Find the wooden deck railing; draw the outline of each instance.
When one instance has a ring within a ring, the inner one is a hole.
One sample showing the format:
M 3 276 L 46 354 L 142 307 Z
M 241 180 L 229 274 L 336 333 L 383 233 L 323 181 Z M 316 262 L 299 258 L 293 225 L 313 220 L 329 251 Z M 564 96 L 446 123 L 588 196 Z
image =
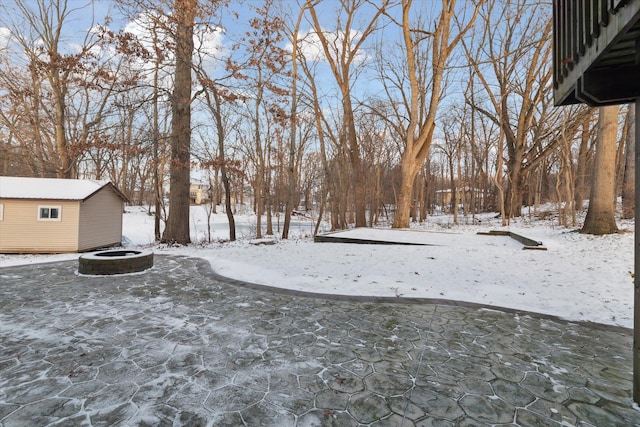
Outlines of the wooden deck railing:
M 599 78 L 603 69 L 637 65 L 634 59 L 637 40 L 637 23 L 640 0 L 553 0 L 554 49 L 553 54 L 553 66 L 554 88 L 557 92 L 556 101 L 564 103 L 586 102 L 582 97 L 583 92 L 588 95 L 590 91 L 589 84 L 579 80 L 585 74 L 597 69 L 600 73 Z M 570 94 L 577 84 L 582 85 L 577 87 L 575 95 Z M 598 96 L 603 89 L 598 87 Z

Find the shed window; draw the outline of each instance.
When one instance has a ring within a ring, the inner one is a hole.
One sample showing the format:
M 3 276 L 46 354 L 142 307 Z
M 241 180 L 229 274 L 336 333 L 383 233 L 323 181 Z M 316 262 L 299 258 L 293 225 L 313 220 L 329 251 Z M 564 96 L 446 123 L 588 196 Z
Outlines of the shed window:
M 61 206 L 38 206 L 38 220 L 45 221 L 61 221 Z

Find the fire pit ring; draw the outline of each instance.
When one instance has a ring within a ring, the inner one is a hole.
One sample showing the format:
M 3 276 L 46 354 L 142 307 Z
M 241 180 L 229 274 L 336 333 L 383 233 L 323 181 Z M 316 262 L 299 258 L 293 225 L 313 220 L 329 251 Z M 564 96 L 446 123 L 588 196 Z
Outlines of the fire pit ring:
M 123 250 L 116 250 L 102 251 L 89 254 L 81 255 L 79 259 L 79 267 L 78 271 L 80 274 L 95 275 L 106 275 L 123 274 L 143 271 L 153 266 L 153 252 L 141 250 L 131 250 L 125 249 Z

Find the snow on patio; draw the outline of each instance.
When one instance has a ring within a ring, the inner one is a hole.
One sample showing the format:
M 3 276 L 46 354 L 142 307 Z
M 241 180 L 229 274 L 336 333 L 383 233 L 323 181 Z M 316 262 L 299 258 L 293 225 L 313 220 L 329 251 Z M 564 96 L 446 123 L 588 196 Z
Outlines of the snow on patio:
M 448 216 L 432 217 L 417 230 L 350 230 L 370 236 L 383 233 L 398 240 L 425 239 L 432 246 L 364 245 L 312 242 L 313 219 L 298 219 L 292 224 L 292 240 L 278 240 L 274 246 L 253 245 L 250 240 L 255 234 L 255 216 L 236 215 L 239 240 L 235 242 L 220 242 L 229 238 L 225 214 L 213 214 L 212 219 L 212 243 L 206 243 L 207 221 L 203 206 L 193 206 L 191 215 L 192 245 L 185 247 L 169 247 L 153 244 L 153 219 L 143 208 L 129 207 L 124 217 L 124 233 L 127 239 L 127 247 L 150 248 L 157 254 L 187 255 L 206 259 L 217 273 L 232 278 L 259 284 L 308 292 L 353 295 L 446 299 L 464 301 L 554 315 L 567 319 L 611 324 L 631 328 L 633 324 L 633 235 L 633 221 L 618 221 L 619 228 L 627 231 L 616 235 L 602 236 L 583 235 L 548 221 L 534 220 L 524 217 L 505 229 L 492 215 L 479 216 L 482 225 L 452 225 Z M 522 251 L 522 244 L 506 236 L 480 236 L 477 231 L 508 230 L 545 243 L 546 251 Z M 53 256 L 0 255 L 0 266 L 78 258 L 78 253 Z

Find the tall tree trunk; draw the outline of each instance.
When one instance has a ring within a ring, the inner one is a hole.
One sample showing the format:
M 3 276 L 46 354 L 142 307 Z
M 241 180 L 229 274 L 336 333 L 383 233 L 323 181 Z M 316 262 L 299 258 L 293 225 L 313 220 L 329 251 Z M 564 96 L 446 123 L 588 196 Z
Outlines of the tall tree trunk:
M 263 90 L 262 86 L 258 86 L 254 114 L 255 149 L 257 158 L 256 163 L 254 197 L 254 201 L 256 216 L 256 239 L 262 239 L 262 218 L 265 206 L 265 183 L 265 166 L 264 151 L 262 148 L 262 142 L 260 125 L 259 121 L 260 113 L 260 107 L 262 100 L 262 96 Z
M 630 103 L 627 115 L 628 128 L 626 146 L 624 176 L 622 186 L 622 218 L 627 219 L 634 218 L 635 214 L 634 210 L 635 202 L 635 187 L 634 183 L 635 171 L 635 145 L 634 141 L 635 135 L 635 127 L 639 124 L 635 123 L 636 107 L 635 103 Z
M 66 106 L 65 97 L 62 91 L 55 86 L 60 84 L 58 76 L 54 76 L 51 80 L 53 87 L 55 110 L 55 139 L 57 150 L 59 157 L 59 161 L 57 169 L 57 178 L 75 178 L 75 173 L 72 160 L 70 155 L 66 136 L 65 123 L 65 114 Z M 57 73 L 57 69 L 53 69 L 50 73 Z
M 616 143 L 618 127 L 617 115 L 618 111 L 618 106 L 599 107 L 598 133 L 596 144 L 596 149 L 594 175 L 587 215 L 581 233 L 599 235 L 616 233 L 618 229 L 615 220 L 615 207 L 614 202 L 615 190 Z
M 420 184 L 420 195 L 419 199 L 420 207 L 420 217 L 419 221 L 420 223 L 424 222 L 427 218 L 428 206 L 429 202 L 428 191 L 428 182 L 427 184 L 429 167 L 430 162 L 428 157 L 425 162 L 422 168 L 419 176 Z
M 297 125 L 297 89 L 298 67 L 297 52 L 298 54 L 298 34 L 301 22 L 308 3 L 301 8 L 292 36 L 292 81 L 290 125 L 289 162 L 287 172 L 288 179 L 287 196 L 285 206 L 285 212 L 282 236 L 283 239 L 288 239 L 289 235 L 289 231 L 294 201 L 294 195 L 296 187 L 296 176 L 294 168 L 296 147 Z
M 500 132 L 498 142 L 496 173 L 494 179 L 494 183 L 496 187 L 498 195 L 498 204 L 500 211 L 501 221 L 501 225 L 504 226 L 508 225 L 508 217 L 505 211 L 505 195 L 503 181 L 503 160 L 504 158 L 502 154 L 504 150 L 504 134 L 503 129 L 504 128 L 500 127 Z
M 420 166 L 421 165 L 417 163 L 409 156 L 403 156 L 400 165 L 401 181 L 398 190 L 396 211 L 392 228 L 409 228 L 412 198 L 413 196 L 413 184 Z
M 574 183 L 571 153 L 571 142 L 562 131 L 562 141 L 559 147 L 560 168 L 556 182 L 556 190 L 558 202 L 559 220 L 559 225 L 564 226 L 575 226 L 576 215 L 574 189 Z
M 509 178 L 505 203 L 505 213 L 508 218 L 519 217 L 522 213 L 522 208 L 524 200 L 524 179 L 522 166 L 525 146 L 521 142 L 513 143 L 514 149 L 508 149 L 509 154 L 508 167 L 507 173 Z M 504 133 L 508 135 L 509 131 Z
M 455 173 L 454 168 L 454 160 L 453 158 L 455 154 L 453 152 L 449 154 L 448 162 L 449 164 L 450 181 L 451 201 L 451 205 L 450 207 L 453 214 L 453 221 L 456 225 L 458 222 L 458 206 L 457 193 L 458 189 L 457 189 Z
M 161 220 L 162 184 L 160 181 L 160 173 L 159 144 L 160 140 L 159 123 L 158 93 L 159 91 L 158 81 L 159 69 L 159 59 L 157 59 L 154 65 L 153 106 L 153 175 L 154 197 L 154 234 L 156 242 L 161 240 L 161 231 L 160 226 Z
M 231 201 L 232 197 L 230 180 L 227 171 L 225 153 L 225 146 L 224 142 L 225 136 L 225 132 L 222 117 L 221 107 L 222 105 L 219 93 L 215 87 L 213 93 L 215 105 L 216 106 L 214 114 L 216 122 L 216 127 L 218 135 L 218 156 L 220 160 L 220 170 L 225 196 L 225 212 L 228 220 L 229 228 L 229 241 L 236 241 L 236 232 L 235 221 L 233 213 Z
M 320 203 L 318 211 L 318 216 L 314 229 L 313 235 L 316 236 L 318 233 L 322 220 L 324 213 L 327 196 L 327 191 L 324 186 L 323 186 L 321 190 L 321 194 Z
M 355 125 L 355 121 L 350 92 L 350 88 L 346 87 L 343 91 L 343 116 L 346 142 L 353 179 L 354 194 L 355 214 L 355 227 L 367 227 L 366 216 L 366 194 L 363 169 L 361 155 Z
M 191 95 L 192 78 L 191 73 L 192 58 L 194 46 L 193 37 L 193 31 L 197 4 L 199 0 L 175 0 L 174 8 L 177 25 L 175 32 L 175 78 L 173 92 L 171 99 L 172 105 L 171 154 L 170 183 L 170 193 L 169 198 L 170 208 L 162 243 L 179 244 L 184 245 L 190 243 L 189 216 L 190 199 L 189 194 L 190 181 Z
M 579 151 L 576 171 L 575 190 L 574 194 L 575 200 L 575 205 L 577 210 L 582 211 L 583 207 L 583 202 L 586 196 L 586 173 L 589 150 L 590 128 L 589 130 L 591 115 L 584 120 L 582 127 L 582 133 Z
M 266 162 L 263 195 L 265 202 L 265 207 L 264 211 L 266 215 L 266 229 L 265 233 L 268 237 L 273 235 L 273 224 L 272 220 L 273 208 L 273 198 L 271 193 L 272 185 L 271 186 L 272 178 L 272 170 L 271 159 L 272 155 L 271 144 L 267 142 L 265 154 Z
M 416 184 L 419 173 L 417 173 L 413 185 L 413 192 L 411 206 L 410 210 L 411 222 L 415 222 L 414 223 L 418 221 L 417 206 L 417 201 L 418 197 L 417 192 L 417 188 Z

